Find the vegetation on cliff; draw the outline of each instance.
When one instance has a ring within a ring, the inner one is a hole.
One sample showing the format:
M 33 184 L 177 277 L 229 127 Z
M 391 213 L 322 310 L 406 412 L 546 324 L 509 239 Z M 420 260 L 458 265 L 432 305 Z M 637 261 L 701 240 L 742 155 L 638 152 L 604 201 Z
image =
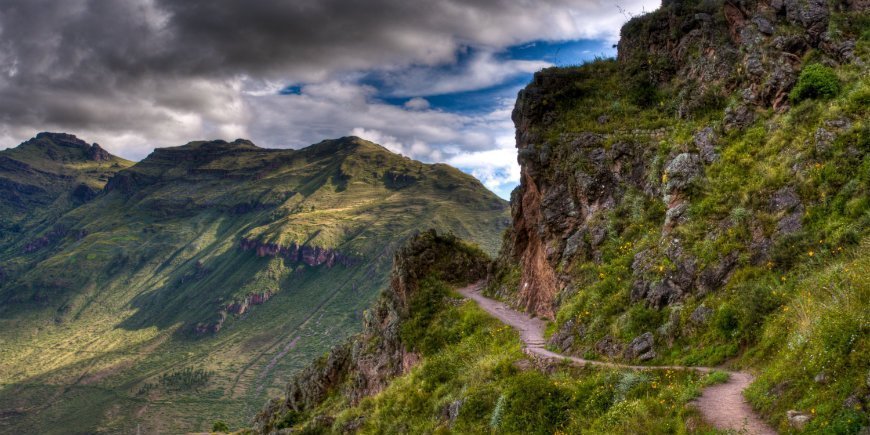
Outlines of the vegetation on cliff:
M 513 221 L 489 275 L 487 294 L 551 320 L 549 345 L 553 350 L 586 358 L 648 364 L 729 365 L 759 374 L 745 396 L 780 431 L 818 433 L 857 433 L 868 426 L 870 347 L 870 288 L 867 251 L 870 247 L 870 128 L 867 124 L 870 92 L 870 15 L 865 1 L 664 1 L 661 10 L 631 20 L 622 30 L 618 59 L 603 59 L 577 67 L 544 69 L 519 96 L 514 114 L 522 179 L 511 200 Z M 347 401 L 333 395 L 307 404 L 302 413 L 286 413 L 285 427 L 312 433 L 678 433 L 710 431 L 686 405 L 705 383 L 724 381 L 720 372 L 702 379 L 682 372 L 635 373 L 553 366 L 526 358 L 515 333 L 480 311 L 473 303 L 457 300 L 444 283 L 426 278 L 416 294 L 421 300 L 396 328 L 398 338 L 421 359 L 375 394 Z M 258 431 L 278 431 L 278 426 L 260 426 Z
M 573 68 L 543 70 L 520 95 L 514 114 L 523 178 L 512 199 L 513 219 L 488 290 L 490 294 L 554 320 L 550 345 L 556 350 L 590 358 L 695 365 L 728 364 L 758 370 L 761 375 L 748 397 L 778 429 L 855 433 L 868 424 L 868 292 L 866 257 L 870 216 L 870 128 L 867 124 L 870 89 L 870 13 L 863 2 L 671 2 L 653 13 L 633 19 L 623 28 L 618 57 Z M 626 351 L 648 333 L 654 338 L 654 350 L 639 356 Z M 794 415 L 808 416 L 806 424 L 797 424 Z
M 353 337 L 295 377 L 284 397 L 274 400 L 257 418 L 255 433 L 277 433 L 283 430 L 304 433 L 490 433 L 574 433 L 589 431 L 600 433 L 659 433 L 678 432 L 687 425 L 700 429 L 704 427 L 693 410 L 683 406 L 697 395 L 703 385 L 720 380 L 719 374 L 702 377 L 690 372 L 666 371 L 655 373 L 576 368 L 534 360 L 523 354 L 517 332 L 490 317 L 473 302 L 462 299 L 451 289 L 484 277 L 488 260 L 479 250 L 452 238 L 427 231 L 409 242 L 396 256 L 392 284 L 367 315 L 364 332 Z

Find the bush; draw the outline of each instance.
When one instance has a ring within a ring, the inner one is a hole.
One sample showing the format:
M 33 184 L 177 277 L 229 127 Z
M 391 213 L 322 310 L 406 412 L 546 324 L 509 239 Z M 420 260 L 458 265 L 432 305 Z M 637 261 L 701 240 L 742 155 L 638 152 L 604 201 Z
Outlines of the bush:
M 793 102 L 797 102 L 811 98 L 829 98 L 838 94 L 840 90 L 840 84 L 837 75 L 832 69 L 820 64 L 813 64 L 805 67 L 802 71 L 795 86 L 790 93 L 790 98 Z
M 496 422 L 501 430 L 507 433 L 548 434 L 562 428 L 568 421 L 572 402 L 570 394 L 557 386 L 549 378 L 537 371 L 523 372 L 512 379 L 505 392 L 503 403 Z
M 215 421 L 212 427 L 212 432 L 229 432 L 229 429 L 230 430 L 228 426 L 225 422 L 218 420 L 219 421 Z

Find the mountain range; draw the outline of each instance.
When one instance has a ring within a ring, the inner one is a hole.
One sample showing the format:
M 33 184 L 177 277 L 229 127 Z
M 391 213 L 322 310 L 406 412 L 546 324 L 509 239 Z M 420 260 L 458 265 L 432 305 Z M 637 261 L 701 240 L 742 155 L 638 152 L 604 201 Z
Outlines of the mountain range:
M 161 433 L 194 430 L 219 417 L 241 425 L 299 368 L 356 329 L 363 311 L 387 282 L 393 251 L 414 233 L 434 227 L 473 240 L 493 253 L 508 221 L 508 205 L 470 176 L 444 164 L 428 165 L 391 153 L 379 145 L 353 137 L 325 141 L 299 150 L 262 149 L 247 140 L 193 142 L 175 148 L 160 148 L 138 163 L 126 161 L 69 134 L 42 133 L 17 147 L 0 152 L 0 180 L 3 220 L 0 250 L 0 344 L 4 348 L 0 362 L 2 425 L 4 431 L 54 433 L 142 430 Z

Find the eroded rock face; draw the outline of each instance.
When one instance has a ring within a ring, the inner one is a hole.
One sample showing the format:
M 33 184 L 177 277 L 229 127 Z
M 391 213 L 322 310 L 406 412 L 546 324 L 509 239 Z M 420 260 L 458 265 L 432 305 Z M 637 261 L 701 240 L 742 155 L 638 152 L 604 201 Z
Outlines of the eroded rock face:
M 678 116 L 691 116 L 693 108 L 710 96 L 733 97 L 720 122 L 698 129 L 687 143 L 669 145 L 674 151 L 666 156 L 656 155 L 655 148 L 670 137 L 667 130 L 644 131 L 632 126 L 614 125 L 610 132 L 564 132 L 553 125 L 560 115 L 556 102 L 571 99 L 586 77 L 572 69 L 547 69 L 536 74 L 532 82 L 519 93 L 513 115 L 521 174 L 520 186 L 511 195 L 513 226 L 509 229 L 492 276 L 495 281 L 509 275 L 518 282 L 490 290 L 521 308 L 544 317 L 552 317 L 563 293 L 577 289 L 565 269 L 578 262 L 601 262 L 601 243 L 613 235 L 608 215 L 617 209 L 628 192 L 664 201 L 665 209 L 661 227 L 662 241 L 643 267 L 635 260 L 630 298 L 660 309 L 691 296 L 719 290 L 728 280 L 744 252 L 734 252 L 701 262 L 672 240 L 682 224 L 691 220 L 693 185 L 703 185 L 708 166 L 718 162 L 720 138 L 732 131 L 747 128 L 765 109 L 786 110 L 789 94 L 802 68 L 802 57 L 810 50 L 818 50 L 827 62 L 848 62 L 852 36 L 828 32 L 831 5 L 825 0 L 779 0 L 775 1 L 696 2 L 664 1 L 661 10 L 631 19 L 622 29 L 617 61 L 623 71 L 640 71 L 656 85 L 676 82 L 680 88 Z M 749 217 L 752 251 L 743 258 L 756 265 L 768 262 L 775 243 L 783 237 L 800 231 L 805 209 L 796 193 L 786 187 L 772 195 L 769 212 L 777 217 L 775 229 Z M 847 126 L 831 125 L 817 131 L 814 139 L 818 152 L 823 153 Z M 711 239 L 737 223 L 729 220 L 709 230 Z M 864 2 L 845 3 L 835 7 L 864 10 Z M 613 125 L 612 119 L 604 114 L 596 119 L 597 126 Z M 670 265 L 657 271 L 663 262 Z
M 257 256 L 261 257 L 272 256 L 274 257 L 279 256 L 287 259 L 295 263 L 302 263 L 311 266 L 317 266 L 324 265 L 331 268 L 337 264 L 348 266 L 355 264 L 355 260 L 350 257 L 330 248 L 326 248 L 315 246 L 291 244 L 288 246 L 282 246 L 275 243 L 264 243 L 259 241 L 246 238 L 241 238 L 239 247 L 245 251 L 255 251 Z
M 516 133 L 518 156 L 522 169 L 520 186 L 512 194 L 513 227 L 508 231 L 499 260 L 500 265 L 519 264 L 521 272 L 519 286 L 508 299 L 519 307 L 544 317 L 553 317 L 555 296 L 569 284 L 556 270 L 560 263 L 578 258 L 593 260 L 600 259 L 599 247 L 607 236 L 607 228 L 599 219 L 617 204 L 620 197 L 629 188 L 659 194 L 660 187 L 649 185 L 646 179 L 652 159 L 651 148 L 646 145 L 658 132 L 631 132 L 638 140 L 626 139 L 606 146 L 606 136 L 593 133 L 564 134 L 555 142 L 547 142 L 538 132 L 552 121 L 554 108 L 551 103 L 572 81 L 571 74 L 560 70 L 546 70 L 535 75 L 533 83 L 520 93 L 512 116 L 517 129 Z

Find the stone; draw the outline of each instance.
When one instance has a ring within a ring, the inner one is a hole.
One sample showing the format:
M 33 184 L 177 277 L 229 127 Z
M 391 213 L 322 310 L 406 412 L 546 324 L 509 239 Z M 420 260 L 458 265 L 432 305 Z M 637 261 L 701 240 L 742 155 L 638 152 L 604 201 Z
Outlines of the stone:
M 850 409 L 851 410 L 860 411 L 862 407 L 862 402 L 860 398 L 857 394 L 852 394 L 845 400 L 843 404 L 844 408 Z
M 685 201 L 678 201 L 673 206 L 669 206 L 666 211 L 664 226 L 666 229 L 670 229 L 675 226 L 686 221 L 687 214 L 686 213 L 689 208 L 689 203 Z
M 683 294 L 682 290 L 670 279 L 665 279 L 664 281 L 650 286 L 645 298 L 650 306 L 657 309 L 660 309 L 680 299 Z
M 771 22 L 767 19 L 761 16 L 756 16 L 752 18 L 752 21 L 756 26 L 761 33 L 767 35 L 772 35 L 775 33 L 775 29 Z
M 763 76 L 766 72 L 765 67 L 761 59 L 761 53 L 754 53 L 747 56 L 745 63 L 746 71 L 750 74 L 754 76 L 759 77 Z
M 814 140 L 815 144 L 816 152 L 820 154 L 824 154 L 829 151 L 833 142 L 836 136 L 831 132 L 820 126 L 816 131 L 814 135 Z
M 801 26 L 805 28 L 808 35 L 814 40 L 818 40 L 820 36 L 828 27 L 829 13 L 828 4 L 827 0 L 784 0 L 787 20 L 793 24 Z
M 685 189 L 702 174 L 702 169 L 699 154 L 689 153 L 683 153 L 676 156 L 667 166 L 665 170 L 665 185 L 664 190 L 667 195 L 677 191 L 681 191 Z
M 792 211 L 802 203 L 794 188 L 795 187 L 787 186 L 776 191 L 771 197 L 769 205 L 771 210 L 774 212 L 785 211 Z
M 447 420 L 449 425 L 452 426 L 458 417 L 462 405 L 464 401 L 460 399 L 452 402 L 445 406 L 442 412 L 442 417 Z
M 598 353 L 607 357 L 614 358 L 622 353 L 622 344 L 617 341 L 611 336 L 607 335 L 595 344 L 595 348 Z
M 731 273 L 737 264 L 739 254 L 735 251 L 723 257 L 703 270 L 698 278 L 698 295 L 702 296 L 722 287 L 727 281 Z
M 819 372 L 814 378 L 814 382 L 824 385 L 828 383 L 828 377 L 826 373 L 824 372 Z
M 565 248 L 563 252 L 563 259 L 569 259 L 573 257 L 577 253 L 580 248 L 584 247 L 585 243 L 585 231 L 579 230 L 566 239 Z
M 755 121 L 755 112 L 748 106 L 744 104 L 740 104 L 726 109 L 723 121 L 723 127 L 727 133 L 736 130 L 741 130 L 745 128 Z
M 702 161 L 706 164 L 710 164 L 717 160 L 719 156 L 716 152 L 716 147 L 718 138 L 712 127 L 707 127 L 694 134 L 693 141 L 697 148 Z
M 797 430 L 803 430 L 808 422 L 812 419 L 811 415 L 794 410 L 788 410 L 787 413 L 787 418 L 789 425 L 793 428 Z
M 640 361 L 647 361 L 653 359 L 657 356 L 656 352 L 653 350 L 651 350 L 639 356 L 638 359 Z
M 625 351 L 625 358 L 631 360 L 636 358 L 642 360 L 647 360 L 655 357 L 655 353 L 653 349 L 654 337 L 651 332 L 646 332 L 632 340 Z
M 706 325 L 710 318 L 713 313 L 713 309 L 703 306 L 705 305 L 700 305 L 691 314 L 689 319 L 692 324 L 697 326 L 701 326 Z
M 573 319 L 569 319 L 557 330 L 549 340 L 549 344 L 557 348 L 563 352 L 570 350 L 575 341 L 575 336 L 581 336 L 585 335 L 585 327 L 579 324 Z
M 787 235 L 796 233 L 802 229 L 802 220 L 803 214 L 802 210 L 798 210 L 785 216 L 777 222 L 776 231 L 778 235 Z

